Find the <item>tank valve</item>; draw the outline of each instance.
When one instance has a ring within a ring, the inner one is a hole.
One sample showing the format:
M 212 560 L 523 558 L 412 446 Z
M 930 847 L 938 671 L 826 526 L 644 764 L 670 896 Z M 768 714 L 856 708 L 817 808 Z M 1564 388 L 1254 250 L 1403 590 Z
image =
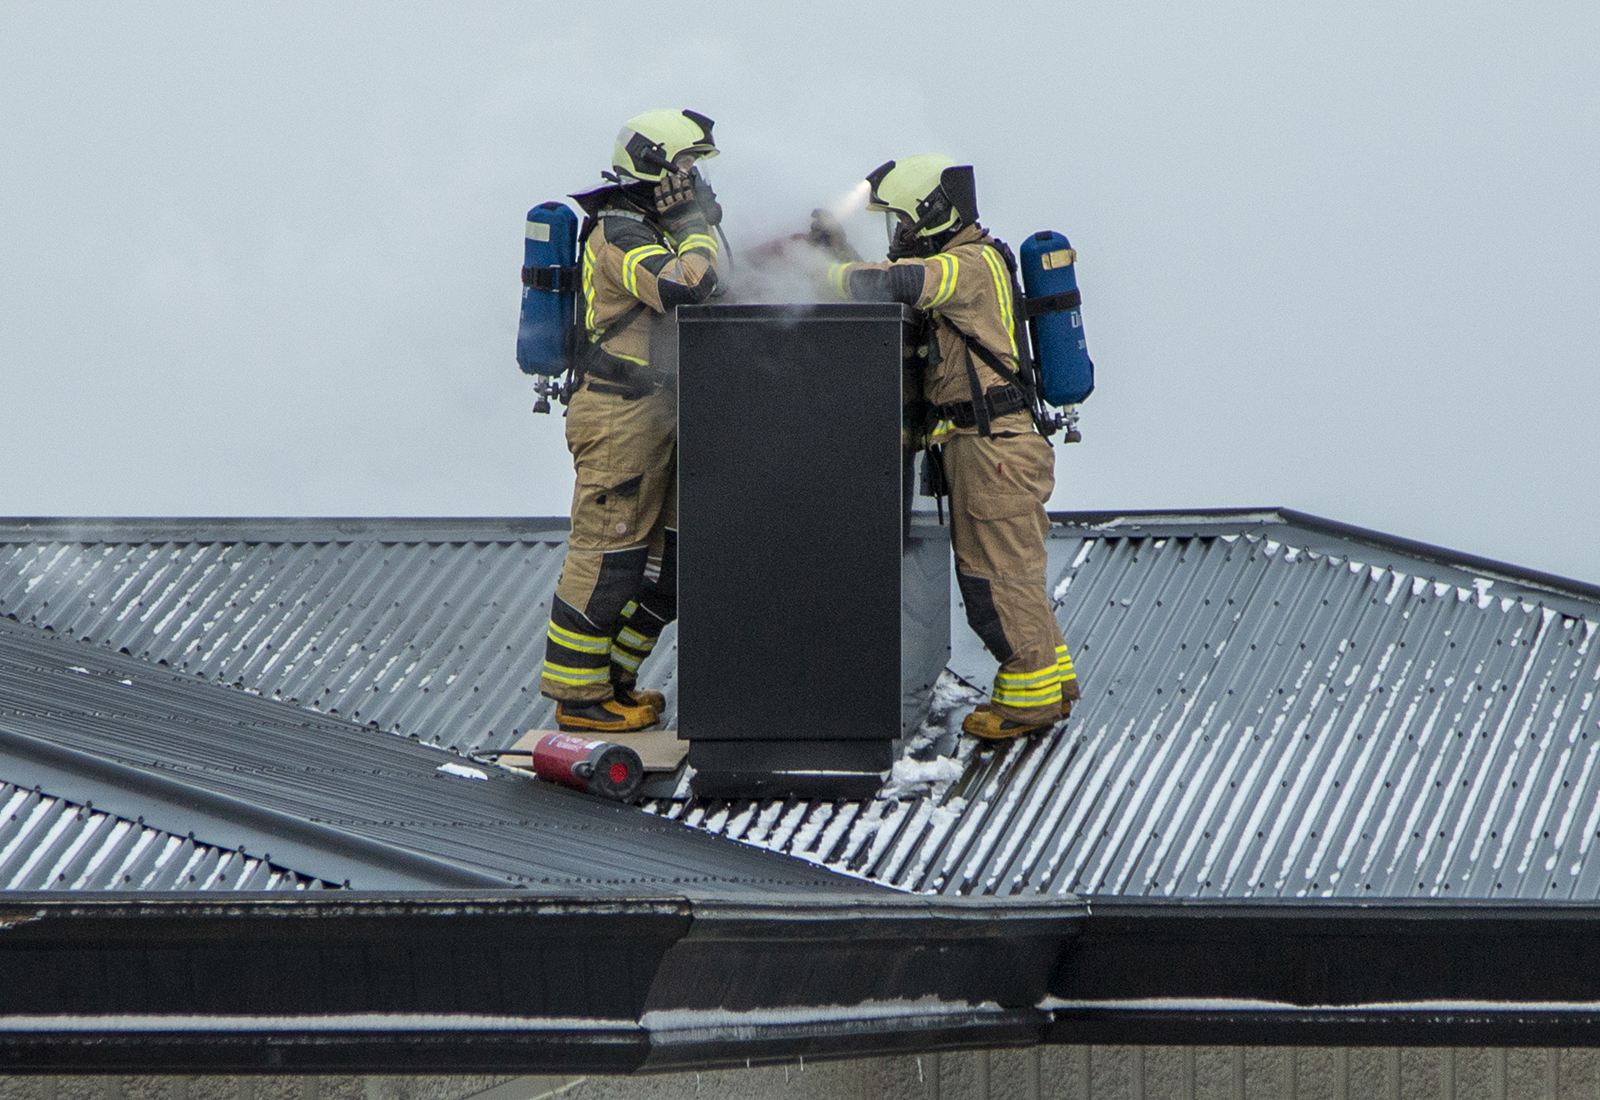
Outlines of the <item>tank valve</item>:
M 531 411 L 536 414 L 547 414 L 551 412 L 550 398 L 562 396 L 562 384 L 554 378 L 539 378 L 533 386 L 538 398 Z

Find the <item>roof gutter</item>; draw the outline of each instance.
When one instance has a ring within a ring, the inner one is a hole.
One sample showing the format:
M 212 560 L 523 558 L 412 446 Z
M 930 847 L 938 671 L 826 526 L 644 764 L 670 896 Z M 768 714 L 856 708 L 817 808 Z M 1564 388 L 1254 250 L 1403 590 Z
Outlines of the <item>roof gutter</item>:
M 1056 1043 L 1103 1044 L 1600 1046 L 1600 906 L 1586 904 L 1137 899 L 1046 902 L 878 894 L 801 904 L 528 897 L 524 891 L 384 895 L 332 892 L 285 895 L 11 895 L 0 903 L 0 1072 L 191 1073 L 647 1073 L 789 1061 Z
M 10 895 L 0 902 L 0 987 L 9 991 L 0 1019 L 0 1072 L 188 1073 L 645 1072 L 946 1049 L 1032 1045 L 1044 1038 L 1051 1016 L 1038 1008 L 1057 960 L 1083 921 L 1082 903 L 1044 904 L 869 894 L 850 901 L 798 905 L 705 903 L 682 898 L 601 900 L 528 897 L 526 891 L 376 895 L 339 891 L 312 895 Z
M 1054 971 L 1043 1007 L 1053 1015 L 1046 1042 L 1142 1044 L 1463 1046 L 1600 1046 L 1600 906 L 1580 903 L 1319 899 L 1309 902 L 1268 899 L 1090 899 L 1092 915 Z

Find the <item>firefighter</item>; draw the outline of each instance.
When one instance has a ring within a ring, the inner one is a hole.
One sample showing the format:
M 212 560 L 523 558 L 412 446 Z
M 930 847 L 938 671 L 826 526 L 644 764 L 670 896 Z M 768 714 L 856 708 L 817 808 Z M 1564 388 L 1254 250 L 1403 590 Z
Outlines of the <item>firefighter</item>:
M 1028 376 L 1019 374 L 1014 266 L 1010 250 L 978 224 L 972 168 L 928 154 L 886 163 L 870 175 L 869 209 L 892 213 L 897 220 L 886 263 L 840 262 L 829 268 L 828 280 L 839 295 L 858 300 L 897 301 L 926 312 L 933 326 L 923 393 L 934 413 L 929 460 L 941 457 L 951 505 L 951 537 L 968 623 L 1000 663 L 990 699 L 963 720 L 964 732 L 996 741 L 1048 729 L 1067 716 L 1081 692 L 1047 592 L 1045 539 L 1049 521 L 1044 506 L 1054 488 L 1054 449 L 1035 428 Z M 814 217 L 812 237 L 844 260 L 854 256 L 836 220 L 821 210 Z
M 557 724 L 561 730 L 616 733 L 646 729 L 658 721 L 665 702 L 660 692 L 636 690 L 638 669 L 676 613 L 677 501 L 676 306 L 706 301 L 717 289 L 719 255 L 713 232 L 722 212 L 695 163 L 716 155 L 711 119 L 690 110 L 655 110 L 627 120 L 617 140 L 608 185 L 574 197 L 589 216 L 581 247 L 582 338 L 574 358 L 577 383 L 566 414 L 566 437 L 576 473 L 568 548 L 552 606 L 540 691 L 557 701 Z

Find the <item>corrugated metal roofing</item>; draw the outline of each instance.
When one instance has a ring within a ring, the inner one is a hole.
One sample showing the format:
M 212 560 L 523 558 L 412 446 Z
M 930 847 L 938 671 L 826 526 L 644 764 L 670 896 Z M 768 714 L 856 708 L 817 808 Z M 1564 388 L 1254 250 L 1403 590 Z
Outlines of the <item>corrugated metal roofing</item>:
M 1087 696 L 1068 726 L 1046 737 L 997 748 L 961 742 L 962 778 L 902 797 L 865 803 L 662 803 L 651 808 L 712 832 L 904 889 L 960 894 L 1600 898 L 1600 775 L 1594 694 L 1600 666 L 1593 641 L 1600 589 L 1273 509 L 1224 513 L 1062 516 L 1049 544 L 1062 625 L 1077 657 Z M 193 521 L 16 526 L 0 533 L 0 613 L 254 690 L 464 747 L 503 745 L 517 729 L 549 720 L 530 700 L 543 623 L 560 558 L 559 530 L 507 521 Z M 954 668 L 976 684 L 987 676 L 964 627 L 956 627 Z M 670 687 L 670 652 L 653 673 Z
M 714 898 L 860 892 L 867 884 L 750 847 L 730 845 L 670 822 L 488 766 L 474 773 L 456 756 L 428 746 L 223 687 L 0 620 L 0 776 L 10 783 L 184 837 L 237 850 L 328 881 L 372 889 L 503 888 L 522 885 L 551 895 Z M 30 827 L 29 854 L 51 850 L 52 839 Z
M 463 751 L 506 747 L 528 728 L 553 728 L 553 705 L 536 688 L 549 609 L 564 554 L 565 530 L 549 521 L 192 521 L 51 521 L 0 525 L 0 615 L 118 650 L 217 682 Z M 643 679 L 668 697 L 667 721 L 675 721 L 675 631 L 670 627 Z
M 173 835 L 141 823 L 7 783 L 0 783 L 0 891 L 82 890 L 217 890 L 258 891 L 319 889 L 332 885 L 229 849 L 198 843 L 191 837 Z
M 953 893 L 1206 896 L 1540 898 L 1593 900 L 1599 896 L 1600 730 L 1593 704 L 1600 675 L 1599 606 L 1580 585 L 1541 594 L 1548 577 L 1492 579 L 1464 562 L 1418 560 L 1401 544 L 1364 546 L 1290 523 L 1240 525 L 1223 519 L 1176 535 L 1087 524 L 1056 528 L 1057 545 L 1072 554 L 1055 587 L 1064 634 L 1075 649 L 1086 696 L 1069 724 L 1046 737 L 992 748 L 964 740 L 965 774 L 924 797 L 846 806 L 659 806 L 703 828 L 914 890 Z

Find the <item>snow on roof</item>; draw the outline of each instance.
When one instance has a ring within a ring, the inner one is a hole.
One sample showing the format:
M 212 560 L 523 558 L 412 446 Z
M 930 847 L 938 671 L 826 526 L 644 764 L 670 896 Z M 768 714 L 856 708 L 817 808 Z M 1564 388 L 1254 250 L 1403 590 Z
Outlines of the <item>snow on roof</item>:
M 1275 508 L 1241 511 L 1060 516 L 1051 536 L 1052 587 L 1086 695 L 1070 723 L 1048 736 L 996 747 L 950 738 L 965 688 L 952 680 L 921 748 L 953 747 L 960 765 L 903 770 L 897 796 L 863 803 L 654 803 L 648 809 L 704 830 L 902 889 L 952 894 L 1600 899 L 1600 775 L 1594 695 L 1600 664 L 1592 639 L 1600 614 L 1600 590 Z M 506 747 L 521 731 L 550 724 L 550 704 L 536 695 L 537 661 L 564 540 L 558 522 L 492 520 L 16 521 L 0 529 L 0 615 L 225 684 L 459 750 Z M 981 688 L 988 672 L 957 614 L 955 672 Z M 647 683 L 675 696 L 670 633 Z
M 244 891 L 320 889 L 330 885 L 234 850 L 195 842 L 193 837 L 175 835 L 136 821 L 8 783 L 0 783 L 0 891 L 90 890 L 227 890 Z

